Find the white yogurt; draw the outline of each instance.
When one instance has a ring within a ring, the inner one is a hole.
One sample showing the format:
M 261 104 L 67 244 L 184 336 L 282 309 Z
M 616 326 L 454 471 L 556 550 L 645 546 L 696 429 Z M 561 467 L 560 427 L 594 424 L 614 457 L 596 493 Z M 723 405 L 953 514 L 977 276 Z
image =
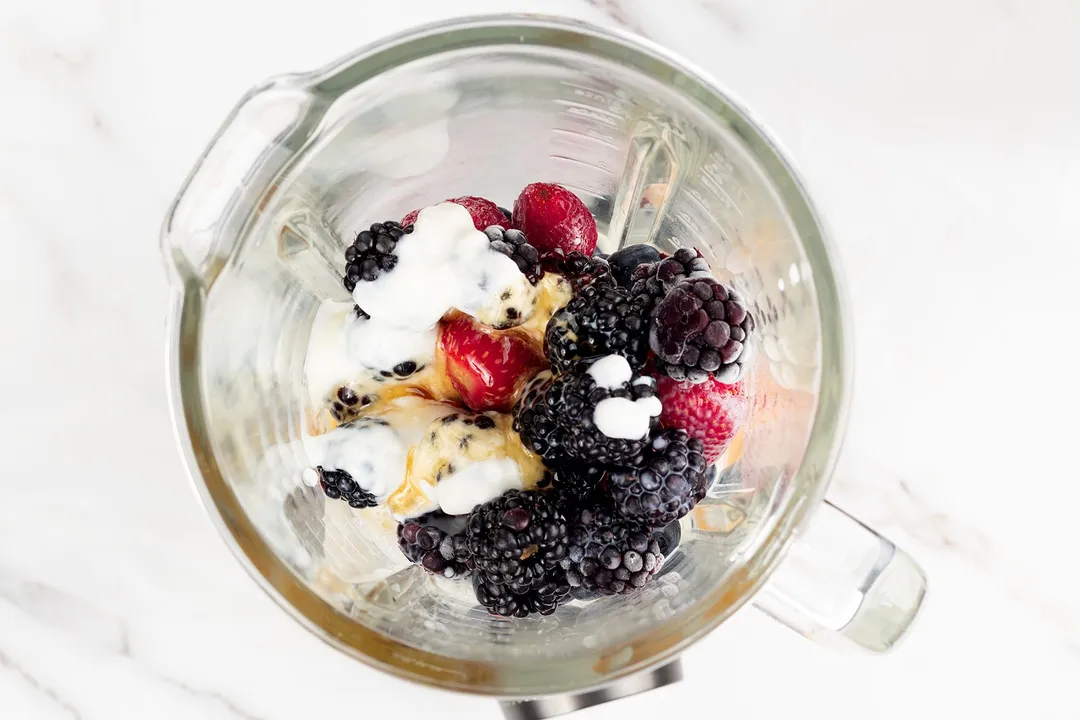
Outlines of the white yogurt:
M 309 457 L 313 465 L 322 466 L 328 470 L 342 470 L 349 473 L 358 485 L 381 501 L 402 482 L 405 475 L 408 446 L 403 442 L 394 428 L 377 420 L 365 417 L 337 428 L 308 442 Z
M 594 412 L 594 422 L 599 430 L 608 437 L 616 439 L 640 440 L 647 436 L 650 429 L 651 419 L 660 415 L 662 410 L 661 400 L 654 396 L 632 400 L 621 398 L 608 398 L 599 402 Z
M 594 421 L 598 429 L 606 436 L 615 439 L 639 440 L 647 436 L 650 429 L 651 419 L 660 415 L 663 407 L 658 397 L 653 396 L 633 400 L 622 398 L 610 398 L 600 401 L 594 411 Z M 632 385 L 652 384 L 653 380 L 647 376 L 642 376 L 634 380 L 632 370 L 627 360 L 619 355 L 608 355 L 594 362 L 587 371 L 598 387 L 610 390 L 616 390 L 632 382 Z
M 610 389 L 616 389 L 631 381 L 633 373 L 628 361 L 621 355 L 608 355 L 594 362 L 589 368 L 587 372 L 594 380 L 598 388 Z
M 377 319 L 363 319 L 356 316 L 352 303 L 326 301 L 320 307 L 313 322 L 305 362 L 305 373 L 310 398 L 314 404 L 322 403 L 328 393 L 367 372 L 391 371 L 395 366 L 411 360 L 419 367 L 427 365 L 433 361 L 437 336 L 436 329 L 409 330 Z
M 304 437 L 304 445 L 310 465 L 348 472 L 359 486 L 372 494 L 381 503 L 405 481 L 409 448 L 418 441 L 431 422 L 454 411 L 454 407 L 417 398 L 401 398 L 393 403 L 390 409 L 375 416 L 366 416 L 340 426 L 323 435 Z M 311 480 L 310 473 L 305 472 L 301 479 L 306 483 Z
M 353 300 L 371 316 L 405 329 L 419 331 L 431 329 L 451 307 L 471 314 L 488 313 L 506 291 L 518 296 L 520 284 L 529 282 L 511 259 L 491 249 L 486 234 L 475 229 L 467 209 L 452 203 L 442 203 L 421 210 L 412 232 L 399 243 L 396 252 L 399 260 L 393 270 L 372 281 L 359 281 L 353 292 Z
M 522 474 L 517 463 L 508 457 L 474 462 L 439 482 L 433 489 L 434 500 L 443 512 L 452 515 L 462 515 L 470 512 L 479 505 L 500 496 L 503 492 L 513 489 L 524 489 Z

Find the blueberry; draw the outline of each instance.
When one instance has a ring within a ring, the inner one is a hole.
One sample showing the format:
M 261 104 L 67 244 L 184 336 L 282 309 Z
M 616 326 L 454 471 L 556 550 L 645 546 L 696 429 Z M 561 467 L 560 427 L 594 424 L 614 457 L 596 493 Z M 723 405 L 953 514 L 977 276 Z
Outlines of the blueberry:
M 655 262 L 661 258 L 658 249 L 650 245 L 639 244 L 625 247 L 612 254 L 608 259 L 611 270 L 619 285 L 630 289 L 633 282 L 632 277 L 634 270 L 640 265 Z

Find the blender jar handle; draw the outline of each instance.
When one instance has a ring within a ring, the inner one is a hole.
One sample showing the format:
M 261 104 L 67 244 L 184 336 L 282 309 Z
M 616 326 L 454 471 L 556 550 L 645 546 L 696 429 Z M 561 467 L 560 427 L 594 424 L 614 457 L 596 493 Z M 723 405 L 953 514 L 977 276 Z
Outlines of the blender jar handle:
M 821 644 L 853 646 L 881 654 L 891 649 L 909 629 L 921 607 L 927 587 L 926 577 L 920 566 L 905 552 L 890 541 L 826 500 L 819 509 L 804 532 L 797 537 L 765 587 L 753 600 L 757 608 L 799 633 Z
M 188 176 L 167 214 L 162 231 L 161 246 L 170 277 L 179 276 L 182 285 L 194 277 L 206 288 L 213 282 L 236 248 L 244 226 L 266 201 L 266 194 L 273 191 L 273 180 L 303 144 L 324 113 L 327 105 L 301 81 L 300 76 L 286 76 L 266 83 L 248 92 L 221 127 Z

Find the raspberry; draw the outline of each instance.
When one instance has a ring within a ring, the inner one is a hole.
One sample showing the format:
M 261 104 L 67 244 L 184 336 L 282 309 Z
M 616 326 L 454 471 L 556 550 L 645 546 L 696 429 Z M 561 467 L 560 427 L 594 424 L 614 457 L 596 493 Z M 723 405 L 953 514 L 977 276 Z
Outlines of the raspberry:
M 671 289 L 652 313 L 653 323 L 648 344 L 657 357 L 656 368 L 673 379 L 701 383 L 711 374 L 721 382 L 732 384 L 740 379 L 751 356 L 751 344 L 754 320 L 737 292 L 710 277 L 686 279 Z
M 543 257 L 564 256 L 576 251 L 588 256 L 596 249 L 597 231 L 595 220 L 585 205 L 574 193 L 556 184 L 544 183 L 533 183 L 525 187 L 514 203 L 512 215 L 515 227 L 524 232 Z
M 744 382 L 729 385 L 720 382 L 715 378 L 709 377 L 702 383 L 679 382 L 667 377 L 659 377 L 656 391 L 662 402 L 661 425 L 666 428 L 684 429 L 691 437 L 699 438 L 703 443 L 703 453 L 706 463 L 711 464 L 719 458 L 747 419 L 749 408 L 749 400 Z
M 489 200 L 474 196 L 463 196 L 449 199 L 442 202 L 450 202 L 464 207 L 469 213 L 473 220 L 474 226 L 477 230 L 483 231 L 493 225 L 502 225 L 508 222 L 499 207 Z M 406 226 L 414 224 L 421 210 L 420 208 L 409 213 L 402 218 L 401 225 Z

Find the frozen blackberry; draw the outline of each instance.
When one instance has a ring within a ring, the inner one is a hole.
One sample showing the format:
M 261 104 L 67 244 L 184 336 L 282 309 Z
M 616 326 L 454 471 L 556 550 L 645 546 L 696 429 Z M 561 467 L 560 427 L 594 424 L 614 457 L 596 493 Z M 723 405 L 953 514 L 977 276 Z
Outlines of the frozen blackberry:
M 644 463 L 640 468 L 612 470 L 608 485 L 618 513 L 624 518 L 641 522 L 653 528 L 662 528 L 687 514 L 697 502 L 706 482 L 705 475 L 706 464 L 702 453 L 703 445 L 701 440 L 691 437 L 683 430 L 672 429 L 661 431 L 653 435 L 644 453 Z
M 408 520 L 398 526 L 397 533 L 399 547 L 408 559 L 433 574 L 448 578 L 463 578 L 471 572 L 471 557 L 465 537 L 461 534 L 451 535 L 432 523 L 428 515 L 420 518 Z
M 525 235 L 520 230 L 512 229 L 506 229 L 498 225 L 494 225 L 489 227 L 484 231 L 488 238 L 491 248 L 511 258 L 533 286 L 540 280 L 544 272 L 540 262 L 539 252 L 527 240 Z
M 711 375 L 721 383 L 734 384 L 742 377 L 745 365 L 751 357 L 751 337 L 755 324 L 740 294 L 709 276 L 684 280 L 677 284 L 654 309 L 649 345 L 656 356 L 656 369 L 675 380 L 702 383 Z
M 707 262 L 694 251 L 688 248 L 680 248 L 670 257 L 649 264 L 639 265 L 631 273 L 632 282 L 631 295 L 643 308 L 650 310 L 665 297 L 675 285 L 689 277 L 708 277 L 710 272 Z
M 695 491 L 694 498 L 695 504 L 699 502 L 705 498 L 710 490 L 716 483 L 719 477 L 720 473 L 718 466 L 714 464 L 707 467 L 704 473 L 704 481 L 700 487 Z
M 643 524 L 623 519 L 614 520 L 607 513 L 585 510 L 570 529 L 567 557 L 563 563 L 568 584 L 574 589 L 581 588 L 607 595 L 628 594 L 644 586 L 662 565 L 664 558 L 658 541 L 651 530 Z
M 501 206 L 497 206 L 497 208 L 502 214 L 506 219 L 508 227 L 512 225 L 512 212 L 511 210 Z
M 682 534 L 681 529 L 681 525 L 679 521 L 674 521 L 665 527 L 654 531 L 652 536 L 657 542 L 661 553 L 666 560 L 670 558 L 680 543 Z
M 490 611 L 500 615 L 523 616 L 531 613 L 550 614 L 569 591 L 560 566 L 567 553 L 567 525 L 565 517 L 550 497 L 543 492 L 511 490 L 473 510 L 467 521 L 465 535 L 475 568 L 473 584 L 477 600 Z
M 475 596 L 478 602 L 491 613 L 506 617 L 525 617 L 531 614 L 550 615 L 567 599 L 570 588 L 561 569 L 557 569 L 552 572 L 552 578 L 522 593 L 515 593 L 506 585 L 491 581 L 486 575 L 474 573 L 472 582 Z
M 653 399 L 657 416 L 661 409 L 655 390 L 655 382 L 647 376 L 631 375 L 630 381 L 612 388 L 599 387 L 588 371 L 590 366 L 583 363 L 569 373 L 555 377 L 544 371 L 534 379 L 514 408 L 514 427 L 525 445 L 541 456 L 549 467 L 560 468 L 571 462 L 597 466 L 635 467 L 641 464 L 643 451 L 649 434 L 639 439 L 610 438 L 597 427 L 594 416 L 598 405 L 606 399 L 619 398 L 634 401 Z M 657 419 L 654 415 L 649 422 L 650 431 L 656 427 Z
M 588 465 L 574 464 L 547 473 L 538 485 L 542 488 L 547 489 L 559 508 L 568 519 L 574 518 L 581 509 L 593 503 L 602 483 L 606 472 L 604 468 Z
M 319 483 L 327 497 L 333 499 L 339 499 L 348 503 L 351 507 L 359 509 L 377 506 L 377 501 L 374 495 L 360 487 L 354 480 L 350 473 L 343 470 L 327 470 L 319 465 L 316 469 L 319 477 Z
M 606 260 L 597 256 L 589 256 L 574 250 L 564 257 L 557 257 L 549 261 L 555 271 L 564 276 L 570 284 L 575 294 L 585 287 L 597 282 L 614 285 L 615 281 L 611 274 L 611 270 Z
M 586 287 L 564 307 L 555 313 L 549 321 L 545 330 L 544 351 L 555 373 L 568 372 L 583 359 L 615 354 L 623 356 L 635 370 L 644 366 L 648 352 L 648 313 L 630 299 L 629 291 L 613 285 L 595 283 Z
M 643 244 L 636 244 L 621 248 L 607 258 L 612 274 L 619 285 L 628 289 L 633 287 L 633 272 L 640 266 L 658 262 L 661 258 L 659 250 L 655 246 Z
M 359 232 L 353 242 L 345 248 L 346 267 L 343 282 L 345 289 L 351 293 L 359 281 L 375 281 L 381 274 L 389 272 L 397 265 L 398 257 L 395 252 L 399 240 L 405 235 L 412 232 L 413 224 L 405 227 L 394 221 L 371 224 L 369 229 Z

